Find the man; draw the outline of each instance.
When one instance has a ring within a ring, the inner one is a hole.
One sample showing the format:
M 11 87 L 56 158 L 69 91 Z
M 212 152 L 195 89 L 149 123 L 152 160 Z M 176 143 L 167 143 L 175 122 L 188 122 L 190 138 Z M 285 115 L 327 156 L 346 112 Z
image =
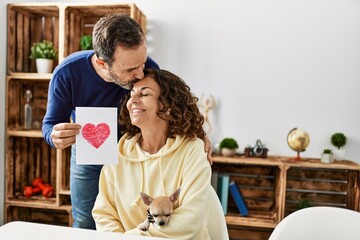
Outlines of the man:
M 79 106 L 94 107 L 119 107 L 121 101 L 128 91 L 130 82 L 144 77 L 143 68 L 159 68 L 157 64 L 147 56 L 147 48 L 145 36 L 140 26 L 128 16 L 120 14 L 106 16 L 100 19 L 93 28 L 93 45 L 94 51 L 82 51 L 74 53 L 65 59 L 55 70 L 49 86 L 47 111 L 43 120 L 42 130 L 45 141 L 52 146 L 62 150 L 72 145 L 70 175 L 70 184 L 72 208 L 74 227 L 96 229 L 91 213 L 98 191 L 98 181 L 102 165 L 76 165 L 75 135 L 79 133 L 81 126 L 75 123 L 75 107 Z M 69 123 L 70 115 L 73 123 Z M 120 138 L 120 126 L 118 136 Z

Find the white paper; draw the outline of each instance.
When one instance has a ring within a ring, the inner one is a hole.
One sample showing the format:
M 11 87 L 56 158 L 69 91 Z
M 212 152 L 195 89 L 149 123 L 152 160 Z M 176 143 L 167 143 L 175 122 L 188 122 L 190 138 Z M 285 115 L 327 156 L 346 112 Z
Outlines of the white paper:
M 80 132 L 76 137 L 76 164 L 91 164 L 95 165 L 106 164 L 112 164 L 117 163 L 117 112 L 117 108 L 84 107 L 76 107 L 76 122 L 82 126 Z

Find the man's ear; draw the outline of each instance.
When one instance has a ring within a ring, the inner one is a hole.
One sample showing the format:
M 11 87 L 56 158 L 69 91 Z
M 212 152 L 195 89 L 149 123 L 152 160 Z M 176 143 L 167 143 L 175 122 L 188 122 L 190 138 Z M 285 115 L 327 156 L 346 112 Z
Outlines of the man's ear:
M 144 203 L 144 204 L 148 205 L 148 206 L 152 203 L 153 199 L 152 197 L 142 192 L 141 191 L 140 195 Z
M 179 188 L 169 197 L 170 201 L 174 203 L 178 198 L 180 193 L 181 188 Z
M 96 58 L 95 61 L 98 66 L 103 69 L 107 69 L 106 62 L 99 58 Z

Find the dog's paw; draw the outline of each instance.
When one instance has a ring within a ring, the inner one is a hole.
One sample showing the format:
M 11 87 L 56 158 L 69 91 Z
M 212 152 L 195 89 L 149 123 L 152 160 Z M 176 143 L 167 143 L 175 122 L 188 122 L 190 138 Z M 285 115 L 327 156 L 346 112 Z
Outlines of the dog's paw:
M 147 231 L 149 227 L 149 223 L 147 222 L 143 222 L 142 224 L 138 225 L 138 228 L 143 231 Z

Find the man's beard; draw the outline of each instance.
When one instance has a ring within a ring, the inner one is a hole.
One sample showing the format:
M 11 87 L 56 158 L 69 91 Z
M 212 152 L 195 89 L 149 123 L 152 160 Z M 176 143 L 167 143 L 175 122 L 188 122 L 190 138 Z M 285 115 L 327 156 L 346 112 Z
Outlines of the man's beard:
M 132 84 L 131 83 L 135 80 L 133 80 L 126 82 L 125 82 L 121 80 L 120 79 L 116 74 L 111 71 L 111 69 L 110 69 L 108 74 L 108 78 L 116 84 L 121 87 L 127 90 L 131 90 L 132 86 Z

